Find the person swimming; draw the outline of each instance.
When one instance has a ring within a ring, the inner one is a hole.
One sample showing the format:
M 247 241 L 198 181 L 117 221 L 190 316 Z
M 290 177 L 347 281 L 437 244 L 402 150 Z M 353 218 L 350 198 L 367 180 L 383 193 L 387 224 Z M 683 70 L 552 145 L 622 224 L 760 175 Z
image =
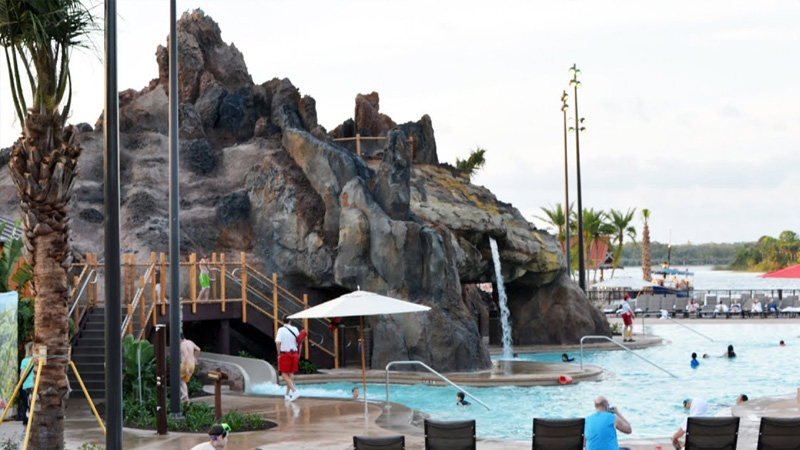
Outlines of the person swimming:
M 691 359 L 690 364 L 693 369 L 696 369 L 700 364 L 698 360 L 697 359 L 697 355 L 694 351 L 691 355 Z
M 729 358 L 734 358 L 737 356 L 735 352 L 734 353 L 734 349 L 733 345 L 729 345 L 727 349 L 727 352 L 723 355 L 721 356 Z
M 571 362 L 575 361 L 575 357 L 571 358 L 567 353 L 563 353 L 562 356 L 562 362 Z

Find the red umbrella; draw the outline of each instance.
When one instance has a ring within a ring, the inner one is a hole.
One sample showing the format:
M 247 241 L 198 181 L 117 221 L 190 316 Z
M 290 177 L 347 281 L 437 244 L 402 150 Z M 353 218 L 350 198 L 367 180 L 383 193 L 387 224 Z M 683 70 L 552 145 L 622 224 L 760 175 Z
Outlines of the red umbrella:
M 760 275 L 761 278 L 773 278 L 796 279 L 800 279 L 800 264 L 792 266 L 786 268 Z

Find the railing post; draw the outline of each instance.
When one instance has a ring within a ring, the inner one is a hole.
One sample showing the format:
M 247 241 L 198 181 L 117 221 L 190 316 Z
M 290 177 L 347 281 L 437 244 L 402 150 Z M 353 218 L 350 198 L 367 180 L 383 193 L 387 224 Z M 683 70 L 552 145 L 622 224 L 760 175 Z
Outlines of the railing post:
M 131 303 L 127 302 L 127 313 L 128 319 L 127 334 L 132 334 L 133 332 L 132 325 L 133 321 L 132 314 L 133 312 Z
M 241 252 L 240 256 L 241 260 L 241 266 L 242 278 L 241 282 L 242 308 L 242 319 L 243 323 L 247 323 L 247 275 L 246 260 L 246 256 L 245 252 Z
M 166 263 L 165 265 L 166 256 L 164 252 L 161 251 L 159 259 L 160 260 L 161 276 L 159 281 L 161 288 L 158 300 L 161 306 L 161 314 L 162 316 L 166 315 L 166 308 L 165 293 L 166 289 L 165 285 L 166 275 Z
M 273 272 L 272 277 L 273 299 L 273 321 L 274 325 L 273 336 L 277 336 L 279 325 L 279 320 L 278 293 L 278 282 L 277 273 Z
M 211 268 L 217 268 L 217 259 L 216 252 L 212 252 L 210 264 L 209 269 L 210 289 L 210 293 L 209 298 L 214 298 L 214 294 L 217 288 L 217 283 L 216 278 L 212 277 L 212 273 Z
M 128 254 L 122 254 L 123 286 L 124 284 L 123 291 L 123 301 L 127 303 L 130 301 L 129 290 L 129 286 L 128 279 L 130 274 L 129 270 L 128 259 Z
M 334 368 L 337 369 L 339 368 L 339 326 L 337 325 L 333 332 L 334 346 Z
M 357 133 L 356 136 L 356 146 L 357 154 L 360 158 L 361 154 L 361 137 L 360 133 Z
M 140 297 L 140 302 L 139 306 L 140 310 L 140 318 L 141 330 L 144 330 L 146 325 L 146 296 L 144 295 L 145 281 L 144 276 L 140 276 L 139 282 L 142 293 Z
M 226 295 L 226 279 L 225 258 L 225 254 L 221 252 L 220 257 L 220 289 L 221 307 L 221 311 L 224 312 L 226 311 L 226 301 L 225 303 Z
M 308 360 L 309 358 L 309 339 L 304 339 L 304 345 L 305 359 Z M 303 293 L 303 300 L 304 310 L 308 309 L 308 295 Z M 308 331 L 308 318 L 303 318 L 303 328 Z
M 194 308 L 196 300 L 196 285 L 197 281 L 196 276 L 196 268 L 195 264 L 196 260 L 196 254 L 192 252 L 189 256 L 189 267 L 190 289 L 190 297 Z M 193 308 L 193 313 L 195 312 Z
M 157 303 L 156 284 L 159 282 L 156 278 L 156 272 L 157 266 L 156 253 L 151 251 L 150 260 L 150 264 L 153 269 L 151 273 L 150 280 L 151 290 L 150 295 L 151 293 L 151 303 L 154 307 Z

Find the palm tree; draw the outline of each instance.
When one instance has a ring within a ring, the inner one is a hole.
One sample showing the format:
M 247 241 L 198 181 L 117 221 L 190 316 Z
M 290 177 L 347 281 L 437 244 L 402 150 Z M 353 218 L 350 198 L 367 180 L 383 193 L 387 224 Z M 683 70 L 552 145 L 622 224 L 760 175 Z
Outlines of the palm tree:
M 583 250 L 584 260 L 591 266 L 591 250 L 593 244 L 611 233 L 610 227 L 606 222 L 606 213 L 601 210 L 596 210 L 593 208 L 583 209 L 583 238 L 584 246 Z M 578 214 L 574 213 L 571 217 L 573 218 L 571 222 L 576 224 L 578 223 Z M 597 269 L 595 266 L 595 276 L 597 276 Z M 577 225 L 574 231 L 577 233 Z M 590 269 L 587 266 L 587 271 Z
M 642 258 L 643 280 L 648 282 L 652 281 L 650 255 L 650 239 L 648 222 L 650 215 L 649 209 L 642 209 L 641 213 L 643 221 L 642 242 L 641 240 L 642 254 Z
M 625 214 L 612 208 L 609 214 L 610 224 L 613 229 L 611 234 L 613 241 L 617 244 L 613 253 L 613 264 L 611 278 L 613 278 L 615 270 L 619 267 L 619 261 L 621 257 L 623 248 L 623 242 L 626 235 L 635 243 L 636 233 L 635 227 L 631 226 L 635 212 L 635 208 L 630 208 Z
M 0 0 L 0 44 L 4 47 L 13 101 L 18 119 L 23 128 L 22 136 L 13 144 L 9 165 L 11 176 L 19 192 L 29 262 L 33 268 L 34 283 L 33 288 L 36 303 L 34 341 L 36 346 L 46 346 L 48 359 L 42 371 L 32 435 L 32 448 L 49 450 L 63 449 L 64 444 L 64 399 L 68 383 L 65 375 L 68 353 L 68 306 L 70 291 L 67 271 L 72 259 L 69 224 L 66 207 L 69 200 L 81 149 L 76 142 L 77 134 L 71 126 L 65 127 L 71 104 L 71 81 L 69 65 L 72 48 L 83 46 L 94 23 L 91 13 L 77 0 Z
M 473 175 L 485 165 L 485 154 L 487 150 L 476 146 L 476 149 L 470 153 L 469 157 L 465 160 L 462 160 L 456 157 L 456 169 L 464 173 L 469 177 Z
M 565 247 L 564 243 L 565 237 L 565 214 L 561 203 L 557 203 L 554 207 L 549 208 L 545 207 L 540 208 L 544 214 L 544 217 L 538 216 L 534 216 L 538 219 L 553 227 L 557 232 L 557 239 L 561 245 L 562 251 L 564 251 Z

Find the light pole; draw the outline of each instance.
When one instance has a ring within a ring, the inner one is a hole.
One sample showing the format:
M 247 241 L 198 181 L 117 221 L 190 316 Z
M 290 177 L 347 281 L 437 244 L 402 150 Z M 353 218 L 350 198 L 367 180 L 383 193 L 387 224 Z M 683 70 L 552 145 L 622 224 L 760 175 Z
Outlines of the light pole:
M 568 95 L 564 89 L 561 98 L 562 104 L 561 108 L 563 115 L 564 150 L 564 171 L 565 193 L 564 213 L 565 215 L 565 252 L 568 269 L 568 275 L 571 279 L 572 274 L 571 265 L 571 250 L 570 227 L 570 220 L 569 215 L 570 211 L 569 204 L 568 164 L 568 148 L 567 141 L 568 137 L 567 116 L 568 103 L 567 105 Z
M 578 88 L 581 83 L 578 79 L 580 71 L 574 63 L 570 70 L 572 77 L 570 84 L 574 90 L 575 120 L 576 158 L 577 174 L 577 208 L 578 230 L 578 252 L 579 286 L 586 293 L 586 283 L 585 268 L 584 251 L 582 195 L 581 186 L 580 154 L 579 143 L 579 133 L 585 129 L 582 125 L 584 118 L 579 118 L 578 101 Z

